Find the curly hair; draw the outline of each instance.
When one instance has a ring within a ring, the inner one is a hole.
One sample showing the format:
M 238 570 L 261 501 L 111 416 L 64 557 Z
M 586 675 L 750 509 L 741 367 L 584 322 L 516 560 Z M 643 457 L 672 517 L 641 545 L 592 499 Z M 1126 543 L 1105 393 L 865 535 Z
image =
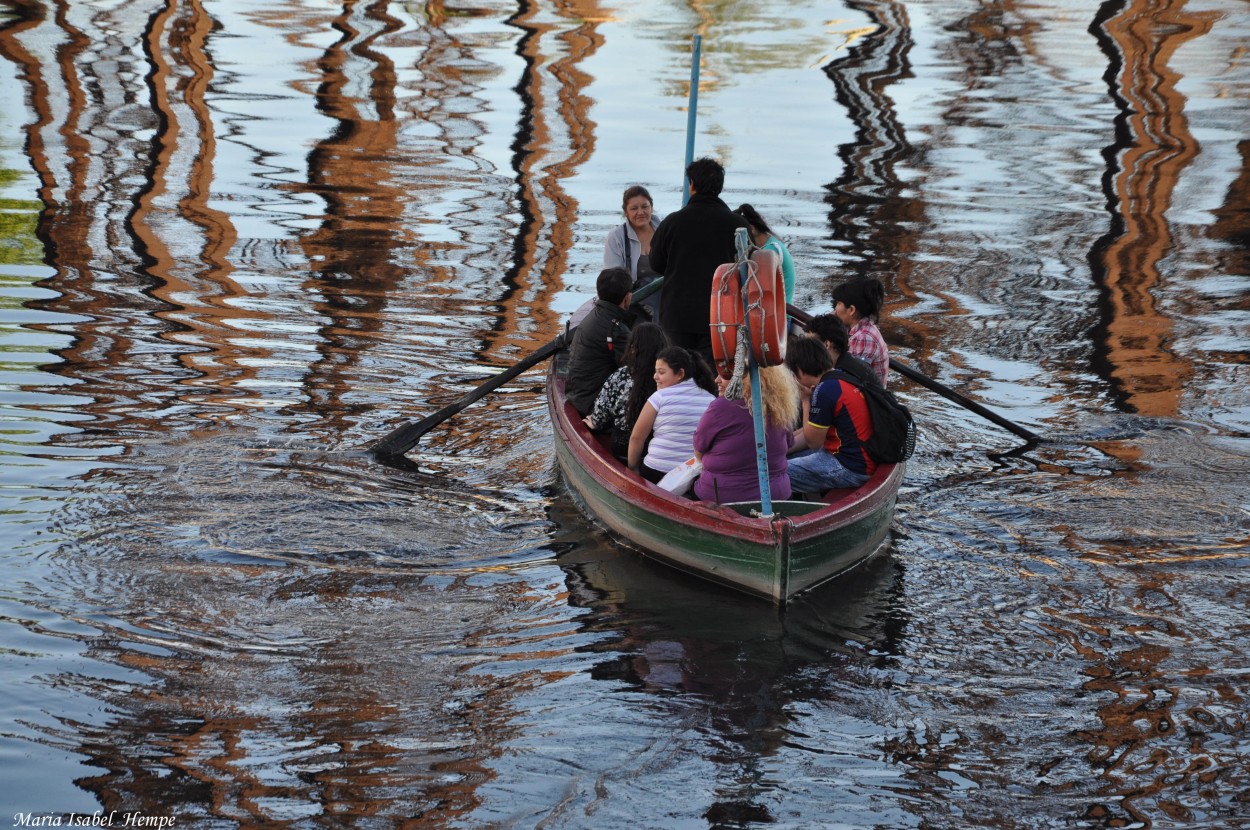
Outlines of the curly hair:
M 801 391 L 797 379 L 785 364 L 759 368 L 761 395 L 766 424 L 791 428 L 798 422 L 801 405 Z M 751 407 L 752 397 L 749 372 L 743 376 L 743 397 L 749 409 Z

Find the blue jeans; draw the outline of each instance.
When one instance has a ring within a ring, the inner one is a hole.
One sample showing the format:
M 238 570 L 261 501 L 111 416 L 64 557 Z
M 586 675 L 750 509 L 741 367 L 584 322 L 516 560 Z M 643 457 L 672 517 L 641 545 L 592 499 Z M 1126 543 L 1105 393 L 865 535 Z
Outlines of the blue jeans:
M 832 488 L 852 488 L 860 486 L 868 480 L 869 476 L 848 470 L 832 455 L 823 449 L 818 449 L 808 454 L 797 457 L 791 457 L 788 462 L 788 470 L 793 491 L 797 493 L 821 493 Z

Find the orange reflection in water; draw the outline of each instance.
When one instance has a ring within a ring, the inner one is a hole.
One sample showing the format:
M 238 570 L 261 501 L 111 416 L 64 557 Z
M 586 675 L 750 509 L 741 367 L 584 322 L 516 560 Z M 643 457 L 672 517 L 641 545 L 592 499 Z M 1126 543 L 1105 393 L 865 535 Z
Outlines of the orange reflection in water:
M 1174 323 L 1153 294 L 1161 282 L 1160 263 L 1171 251 L 1174 243 L 1166 216 L 1180 175 L 1198 154 L 1198 143 L 1189 130 L 1184 96 L 1176 89 L 1180 76 L 1168 65 L 1180 46 L 1208 32 L 1219 15 L 1186 9 L 1187 0 L 1133 0 L 1121 12 L 1099 22 L 1104 48 L 1114 65 L 1113 94 L 1122 112 L 1116 123 L 1117 139 L 1104 187 L 1114 212 L 1112 231 L 1091 250 L 1090 260 L 1102 289 L 1104 307 L 1097 361 L 1126 406 L 1141 414 L 1164 417 L 1177 415 L 1185 383 L 1194 368 L 1170 348 Z

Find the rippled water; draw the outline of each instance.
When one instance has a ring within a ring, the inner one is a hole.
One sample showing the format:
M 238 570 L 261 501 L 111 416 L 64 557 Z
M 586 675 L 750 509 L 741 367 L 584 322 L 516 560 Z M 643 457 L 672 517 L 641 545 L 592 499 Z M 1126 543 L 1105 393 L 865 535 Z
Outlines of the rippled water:
M 1247 643 L 1250 548 L 1250 9 L 1243 0 L 977 2 L 477 3 L 0 0 L 0 533 L 0 817 L 129 814 L 203 827 L 1250 827 Z M 848 274 L 880 275 L 890 289 L 883 328 L 898 357 L 1047 438 L 1033 446 L 900 378 L 893 383 L 923 425 L 886 552 L 785 611 L 705 585 L 623 551 L 577 511 L 557 476 L 537 369 L 430 433 L 402 465 L 384 466 L 359 450 L 397 425 L 445 406 L 550 339 L 589 294 L 626 184 L 647 184 L 663 214 L 679 206 L 692 33 L 704 36 L 696 150 L 725 160 L 729 204 L 751 201 L 787 240 L 799 266 L 798 306 L 825 311 L 831 286 Z

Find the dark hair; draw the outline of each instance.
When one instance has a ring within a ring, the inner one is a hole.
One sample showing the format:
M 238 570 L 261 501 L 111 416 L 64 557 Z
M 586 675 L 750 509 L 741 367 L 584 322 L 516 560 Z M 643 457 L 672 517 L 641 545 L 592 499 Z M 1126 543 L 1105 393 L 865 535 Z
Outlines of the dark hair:
M 746 220 L 754 231 L 768 235 L 773 235 L 772 230 L 752 205 L 743 203 L 734 212 Z
M 825 313 L 812 318 L 808 325 L 808 332 L 819 340 L 828 343 L 840 354 L 847 353 L 849 346 L 849 334 L 845 325 L 837 316 L 831 313 Z
M 704 157 L 691 162 L 686 169 L 686 176 L 692 187 L 698 194 L 712 196 L 719 196 L 723 188 L 725 171 L 721 164 L 712 158 Z
M 680 346 L 668 346 L 657 354 L 656 359 L 665 361 L 675 372 L 681 372 L 685 379 L 693 379 L 697 385 L 715 396 L 719 393 L 712 370 L 706 358 L 699 352 L 686 349 Z
M 832 357 L 820 341 L 810 336 L 795 336 L 788 340 L 785 364 L 796 376 L 800 373 L 819 378 L 835 367 Z
M 625 189 L 622 199 L 622 210 L 625 210 L 630 200 L 639 196 L 645 198 L 647 202 L 653 206 L 654 202 L 648 190 L 644 187 L 640 185 L 635 185 Z
M 883 306 L 885 291 L 883 283 L 875 277 L 853 278 L 834 287 L 832 294 L 833 303 L 841 302 L 847 306 L 854 306 L 860 317 L 870 318 L 878 316 Z
M 629 272 L 619 266 L 601 270 L 596 282 L 597 298 L 619 306 L 627 294 L 631 291 L 633 279 Z
M 631 379 L 632 386 L 626 405 L 626 414 L 631 425 L 636 421 L 649 397 L 655 392 L 654 369 L 657 355 L 669 345 L 668 336 L 658 324 L 646 322 L 633 327 L 623 358 L 623 363 Z

